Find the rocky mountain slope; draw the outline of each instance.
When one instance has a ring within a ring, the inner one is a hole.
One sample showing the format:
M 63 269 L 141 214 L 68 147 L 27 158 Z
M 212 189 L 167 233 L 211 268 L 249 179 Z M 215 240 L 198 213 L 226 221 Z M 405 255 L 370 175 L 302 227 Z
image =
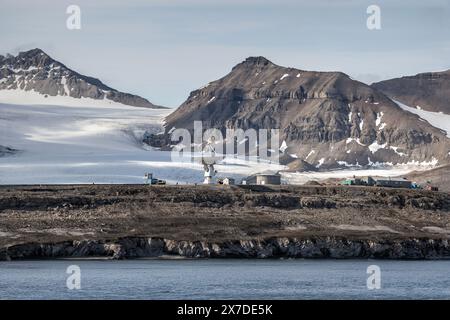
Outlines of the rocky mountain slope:
M 193 91 L 185 102 L 174 112 L 166 118 L 166 136 L 155 139 L 158 144 L 168 143 L 167 136 L 172 128 L 183 128 L 192 129 L 194 120 L 202 120 L 204 128 L 214 127 L 223 131 L 227 128 L 255 129 L 264 128 L 279 128 L 281 137 L 280 145 L 284 140 L 288 147 L 285 151 L 290 157 L 282 156 L 285 164 L 300 158 L 319 169 L 350 166 L 372 166 L 380 164 L 399 164 L 408 163 L 439 164 L 449 162 L 450 142 L 443 131 L 434 127 L 416 115 L 403 110 L 389 98 L 374 88 L 352 79 L 342 72 L 316 72 L 278 66 L 263 57 L 251 57 L 234 67 L 228 75 L 200 89 Z
M 4 56 L 0 56 L 0 90 L 9 90 L 18 89 L 26 91 L 34 91 L 47 96 L 66 96 L 76 98 L 90 98 L 98 100 L 106 99 L 127 105 L 139 107 L 156 108 L 160 108 L 147 100 L 139 96 L 127 93 L 121 92 L 106 85 L 98 79 L 82 75 L 53 59 L 40 49 L 35 49 L 24 52 L 22 52 L 15 56 L 10 55 Z
M 413 76 L 409 76 L 387 80 L 372 84 L 372 87 L 381 91 L 390 97 L 409 106 L 423 109 L 428 111 L 439 112 L 450 114 L 450 70 L 442 72 L 431 72 L 418 74 Z

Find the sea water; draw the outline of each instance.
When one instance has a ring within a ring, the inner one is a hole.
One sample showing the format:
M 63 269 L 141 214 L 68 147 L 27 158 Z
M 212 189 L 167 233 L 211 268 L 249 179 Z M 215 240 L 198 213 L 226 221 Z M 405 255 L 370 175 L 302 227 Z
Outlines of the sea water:
M 0 262 L 0 299 L 413 299 L 450 299 L 450 261 L 396 261 L 374 260 L 269 260 L 209 259 L 207 260 L 126 260 L 122 261 L 100 260 L 61 260 Z M 369 266 L 379 266 L 379 290 L 368 284 L 368 279 L 371 275 Z M 77 270 L 78 289 L 72 285 L 73 270 Z

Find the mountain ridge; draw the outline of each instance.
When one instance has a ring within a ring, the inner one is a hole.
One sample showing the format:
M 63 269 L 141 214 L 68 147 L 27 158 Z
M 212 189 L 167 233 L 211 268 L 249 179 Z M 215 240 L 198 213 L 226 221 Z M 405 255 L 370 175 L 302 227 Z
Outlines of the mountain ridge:
M 75 98 L 89 98 L 97 100 L 105 99 L 131 106 L 150 108 L 164 108 L 156 105 L 139 96 L 119 91 L 110 87 L 97 78 L 83 75 L 71 69 L 64 64 L 54 59 L 42 50 L 37 48 L 26 51 L 21 52 L 14 56 L 9 54 L 5 56 L 0 56 L 0 90 L 13 90 L 34 91 L 47 96 L 65 96 Z
M 381 91 L 390 97 L 413 108 L 418 108 L 434 112 L 441 112 L 446 114 L 450 114 L 450 69 L 444 71 L 419 73 L 419 74 L 390 79 L 371 84 L 371 87 Z
M 413 114 L 405 111 L 383 93 L 363 83 L 352 79 L 343 72 L 326 72 L 308 71 L 276 65 L 264 57 L 250 57 L 232 68 L 231 72 L 219 79 L 211 82 L 203 88 L 192 91 L 186 101 L 175 111 L 167 117 L 165 130 L 167 143 L 167 135 L 172 128 L 184 128 L 192 130 L 194 120 L 202 121 L 204 129 L 213 127 L 224 131 L 228 128 L 254 129 L 265 128 L 279 128 L 281 137 L 288 145 L 287 153 L 293 156 L 290 160 L 300 158 L 317 167 L 330 168 L 353 166 L 373 166 L 387 164 L 404 164 L 408 163 L 435 164 L 448 161 L 449 140 L 441 130 L 432 126 Z

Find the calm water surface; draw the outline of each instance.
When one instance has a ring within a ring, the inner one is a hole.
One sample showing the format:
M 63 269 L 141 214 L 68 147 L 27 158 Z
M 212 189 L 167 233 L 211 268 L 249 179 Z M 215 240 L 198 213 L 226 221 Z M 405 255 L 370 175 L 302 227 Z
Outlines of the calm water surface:
M 0 262 L 0 299 L 381 299 L 450 299 L 450 261 L 410 261 L 324 260 L 141 260 L 119 261 L 97 260 L 59 260 L 55 261 L 26 261 Z M 71 265 L 78 265 L 81 270 L 81 290 L 69 290 L 66 285 L 67 275 L 66 270 Z M 366 284 L 368 276 L 367 269 L 368 265 L 378 265 L 381 269 L 381 290 L 368 290 Z

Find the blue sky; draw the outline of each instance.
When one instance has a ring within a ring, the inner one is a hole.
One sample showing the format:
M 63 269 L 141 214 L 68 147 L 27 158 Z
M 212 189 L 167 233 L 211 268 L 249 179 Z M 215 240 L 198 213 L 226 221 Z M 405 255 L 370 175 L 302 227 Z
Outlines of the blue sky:
M 39 47 L 58 60 L 81 73 L 96 77 L 116 89 L 141 95 L 156 104 L 175 107 L 182 103 L 191 91 L 228 73 L 233 66 L 249 56 L 261 55 L 280 65 L 296 67 L 304 70 L 342 71 L 357 79 L 368 83 L 384 79 L 423 72 L 450 69 L 450 0 L 410 1 L 398 0 L 372 1 L 360 0 L 318 0 L 314 1 L 288 0 L 106 0 L 102 1 L 88 0 L 0 0 L 0 54 L 13 53 Z M 66 7 L 72 3 L 81 7 L 82 30 L 68 30 L 66 26 Z M 366 26 L 367 8 L 371 3 L 381 7 L 381 30 L 369 31 Z

